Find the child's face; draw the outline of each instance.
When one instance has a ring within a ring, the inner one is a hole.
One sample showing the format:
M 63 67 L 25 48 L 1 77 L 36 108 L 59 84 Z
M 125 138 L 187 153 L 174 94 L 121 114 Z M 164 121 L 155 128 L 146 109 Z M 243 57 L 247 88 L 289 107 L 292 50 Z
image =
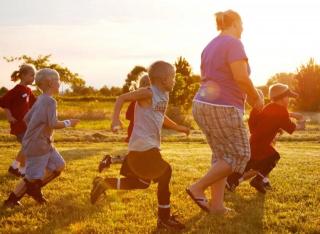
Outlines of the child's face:
M 172 91 L 175 84 L 175 72 L 173 72 L 163 83 L 164 87 L 166 91 L 170 92 Z
M 284 96 L 281 100 L 281 105 L 285 107 L 286 108 L 288 108 L 289 102 L 289 98 L 287 95 L 285 98 Z
M 31 69 L 21 77 L 21 81 L 24 83 L 26 84 L 24 85 L 30 85 L 34 82 L 35 76 L 35 71 L 32 69 Z
M 49 83 L 49 87 L 52 91 L 53 94 L 58 94 L 59 92 L 60 85 L 60 81 L 59 77 L 54 76 L 54 77 L 50 79 Z

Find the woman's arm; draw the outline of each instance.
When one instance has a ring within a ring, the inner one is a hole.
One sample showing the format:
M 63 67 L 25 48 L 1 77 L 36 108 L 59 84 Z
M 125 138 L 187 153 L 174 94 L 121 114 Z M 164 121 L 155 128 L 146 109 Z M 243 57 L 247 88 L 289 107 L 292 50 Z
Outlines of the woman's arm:
M 247 100 L 250 105 L 251 106 L 259 110 L 263 108 L 263 101 L 260 97 L 253 84 L 249 76 L 247 69 L 247 62 L 244 60 L 239 60 L 230 64 L 230 65 L 234 80 L 236 81 L 242 91 L 248 95 L 248 100 Z

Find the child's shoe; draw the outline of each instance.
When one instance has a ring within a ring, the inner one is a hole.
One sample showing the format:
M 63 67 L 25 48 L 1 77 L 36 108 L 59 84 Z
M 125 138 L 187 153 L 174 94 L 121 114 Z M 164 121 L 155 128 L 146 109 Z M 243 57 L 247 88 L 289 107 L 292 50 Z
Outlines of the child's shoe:
M 94 204 L 98 201 L 100 196 L 105 193 L 105 192 L 107 189 L 107 185 L 105 181 L 102 177 L 97 176 L 97 177 L 94 178 L 93 183 L 93 187 L 90 194 L 90 199 L 92 204 Z
M 158 218 L 157 227 L 159 229 L 168 229 L 181 230 L 185 229 L 185 225 L 180 222 L 177 220 L 176 220 L 174 215 L 170 215 L 168 219 L 164 220 L 165 219 Z
M 105 155 L 104 157 L 99 164 L 98 171 L 101 173 L 105 168 L 109 168 L 111 164 L 111 156 L 109 155 Z
M 8 170 L 9 173 L 17 177 L 21 177 L 21 173 L 20 173 L 18 168 L 13 168 L 11 165 Z
M 47 202 L 47 201 L 44 197 L 41 191 L 42 183 L 41 179 L 34 182 L 29 182 L 29 181 L 25 179 L 27 187 L 26 193 L 31 196 L 34 200 L 40 204 L 43 204 Z
M 257 175 L 259 176 L 254 177 L 250 182 L 250 185 L 255 188 L 258 192 L 265 194 L 266 192 L 266 190 L 261 176 Z
M 22 205 L 19 200 L 21 199 L 19 198 L 12 192 L 9 196 L 8 199 L 4 201 L 3 206 L 4 207 L 8 208 L 12 208 L 18 206 L 22 206 Z
M 272 188 L 272 187 L 270 183 L 271 182 L 264 182 L 264 186 L 266 190 L 271 190 Z

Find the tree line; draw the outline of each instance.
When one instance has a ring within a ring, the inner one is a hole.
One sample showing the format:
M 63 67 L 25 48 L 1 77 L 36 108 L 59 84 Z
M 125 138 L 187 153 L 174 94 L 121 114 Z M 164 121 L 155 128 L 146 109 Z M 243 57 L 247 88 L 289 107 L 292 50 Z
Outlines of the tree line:
M 140 65 L 135 66 L 127 75 L 126 79 L 122 87 L 109 87 L 105 85 L 101 88 L 97 89 L 91 86 L 86 86 L 85 80 L 77 73 L 73 72 L 66 67 L 50 61 L 51 55 L 41 55 L 35 58 L 25 55 L 18 57 L 3 57 L 8 62 L 21 61 L 21 63 L 33 63 L 38 70 L 45 67 L 56 69 L 60 74 L 62 83 L 67 86 L 62 95 L 71 96 L 104 96 L 113 97 L 118 96 L 123 93 L 129 92 L 132 88 L 135 89 L 138 79 L 147 72 L 147 68 Z M 291 89 L 299 94 L 299 98 L 291 102 L 291 107 L 300 111 L 320 111 L 320 65 L 316 63 L 314 59 L 310 58 L 306 63 L 299 66 L 294 73 L 288 73 L 284 72 L 273 75 L 264 86 L 259 87 L 264 93 L 267 98 L 269 86 L 277 82 L 287 84 Z M 178 112 L 182 114 L 188 111 L 192 104 L 192 100 L 200 84 L 200 76 L 193 73 L 191 65 L 185 58 L 180 56 L 174 63 L 176 70 L 176 84 L 173 91 L 170 94 L 170 105 L 169 112 L 176 113 Z M 7 90 L 4 86 L 0 90 L 0 95 L 3 95 Z

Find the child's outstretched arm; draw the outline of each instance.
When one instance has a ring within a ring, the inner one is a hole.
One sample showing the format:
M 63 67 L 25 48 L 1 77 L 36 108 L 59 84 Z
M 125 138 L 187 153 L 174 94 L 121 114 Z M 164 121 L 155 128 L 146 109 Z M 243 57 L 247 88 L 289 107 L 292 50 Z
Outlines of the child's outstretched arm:
M 115 132 L 121 128 L 122 126 L 119 116 L 124 103 L 130 101 L 138 101 L 138 102 L 152 98 L 152 93 L 150 89 L 146 88 L 140 88 L 138 90 L 120 95 L 117 99 L 115 103 L 114 109 L 112 117 L 111 129 L 114 133 Z
M 188 136 L 190 133 L 190 129 L 188 127 L 181 125 L 179 125 L 172 120 L 167 116 L 165 114 L 164 121 L 163 125 L 167 128 L 172 129 L 176 131 L 185 133 Z
M 62 120 L 64 121 L 57 120 L 52 126 L 53 129 L 60 129 L 69 127 L 73 127 L 77 125 L 80 121 L 79 119 L 72 119 L 68 120 Z
M 295 119 L 299 121 L 305 120 L 304 119 L 304 118 L 302 114 L 300 113 L 294 112 L 290 112 L 289 115 L 290 117 Z

